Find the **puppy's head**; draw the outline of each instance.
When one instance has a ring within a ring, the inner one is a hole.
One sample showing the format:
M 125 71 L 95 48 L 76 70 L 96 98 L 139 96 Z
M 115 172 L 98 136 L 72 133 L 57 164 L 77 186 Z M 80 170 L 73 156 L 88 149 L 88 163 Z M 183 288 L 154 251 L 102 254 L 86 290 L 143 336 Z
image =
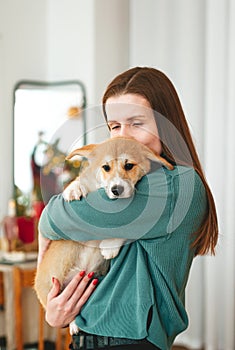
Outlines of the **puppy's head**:
M 67 157 L 69 159 L 76 155 L 79 155 L 85 157 L 89 160 L 89 169 L 86 170 L 86 175 L 96 177 L 97 184 L 97 188 L 104 188 L 109 198 L 128 198 L 133 194 L 136 184 L 143 176 L 149 172 L 151 161 L 157 162 L 172 170 L 173 166 L 160 156 L 154 153 L 147 147 L 133 139 L 119 137 L 115 137 L 96 145 L 97 144 L 88 145 L 74 151 Z

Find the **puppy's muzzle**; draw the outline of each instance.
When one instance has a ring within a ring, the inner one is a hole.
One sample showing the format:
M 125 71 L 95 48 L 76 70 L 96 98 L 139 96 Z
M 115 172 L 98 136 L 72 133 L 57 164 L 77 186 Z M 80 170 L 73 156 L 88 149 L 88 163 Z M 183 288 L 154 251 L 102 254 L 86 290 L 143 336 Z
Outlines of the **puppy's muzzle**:
M 124 186 L 120 185 L 114 185 L 113 187 L 112 185 L 111 191 L 114 195 L 118 197 L 119 196 L 124 192 Z

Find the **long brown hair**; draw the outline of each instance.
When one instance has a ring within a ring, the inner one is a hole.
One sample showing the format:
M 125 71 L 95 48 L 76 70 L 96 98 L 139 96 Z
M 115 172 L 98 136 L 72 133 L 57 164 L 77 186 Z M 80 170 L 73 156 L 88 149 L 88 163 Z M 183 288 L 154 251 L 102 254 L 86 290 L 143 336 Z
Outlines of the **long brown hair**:
M 163 152 L 168 159 L 178 164 L 183 165 L 193 166 L 201 178 L 206 190 L 208 201 L 208 211 L 201 226 L 195 234 L 195 238 L 192 245 L 195 250 L 195 255 L 204 255 L 210 252 L 215 255 L 215 248 L 218 238 L 218 227 L 216 211 L 214 200 L 211 192 L 204 175 L 191 135 L 178 95 L 173 85 L 166 75 L 157 69 L 146 67 L 134 67 L 122 73 L 112 80 L 105 92 L 102 100 L 104 116 L 107 122 L 107 116 L 105 107 L 108 98 L 124 94 L 137 94 L 142 96 L 149 102 L 151 107 L 154 112 L 159 134 L 161 140 Z

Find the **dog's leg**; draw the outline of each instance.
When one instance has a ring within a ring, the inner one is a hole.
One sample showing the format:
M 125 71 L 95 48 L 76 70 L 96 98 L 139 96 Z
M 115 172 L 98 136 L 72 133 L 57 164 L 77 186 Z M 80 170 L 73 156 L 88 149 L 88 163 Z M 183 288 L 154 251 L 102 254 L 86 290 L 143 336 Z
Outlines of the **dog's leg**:
M 75 322 L 75 320 L 73 320 L 69 325 L 69 331 L 71 335 L 76 334 L 80 333 L 79 332 L 79 329 Z
M 126 240 L 124 239 L 119 238 L 115 238 L 113 239 L 108 239 L 102 240 L 99 246 L 101 251 L 101 253 L 106 260 L 111 259 L 117 256 L 118 255 L 121 248 L 124 244 Z
M 63 196 L 66 201 L 79 200 L 83 196 L 84 198 L 87 194 L 87 191 L 84 186 L 81 185 L 80 178 L 78 177 L 68 185 L 63 192 Z

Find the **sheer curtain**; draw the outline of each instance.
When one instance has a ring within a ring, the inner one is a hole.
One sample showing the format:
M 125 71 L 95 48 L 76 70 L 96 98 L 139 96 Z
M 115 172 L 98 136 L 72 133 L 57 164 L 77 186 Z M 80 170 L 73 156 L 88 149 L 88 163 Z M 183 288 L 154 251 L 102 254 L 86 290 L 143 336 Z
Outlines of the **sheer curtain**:
M 189 315 L 189 328 L 176 339 L 176 343 L 180 343 L 194 350 L 198 349 L 213 350 L 235 350 L 235 188 L 235 0 L 144 0 L 130 0 L 131 9 L 130 26 L 130 65 L 151 65 L 164 71 L 173 81 L 180 95 L 181 100 L 192 130 L 193 135 L 202 160 L 207 178 L 215 198 L 218 214 L 220 234 L 216 257 L 197 257 L 194 261 L 186 293 L 186 302 Z
M 203 309 L 205 322 L 205 336 L 204 341 L 206 350 L 235 350 L 235 344 L 235 175 L 235 100 L 235 2 L 231 0 L 221 1 L 208 0 L 206 10 L 207 38 L 206 42 L 205 89 L 205 167 L 207 176 L 214 190 L 220 223 L 220 235 L 217 258 L 204 261 L 205 271 L 204 285 L 205 295 L 205 308 Z

